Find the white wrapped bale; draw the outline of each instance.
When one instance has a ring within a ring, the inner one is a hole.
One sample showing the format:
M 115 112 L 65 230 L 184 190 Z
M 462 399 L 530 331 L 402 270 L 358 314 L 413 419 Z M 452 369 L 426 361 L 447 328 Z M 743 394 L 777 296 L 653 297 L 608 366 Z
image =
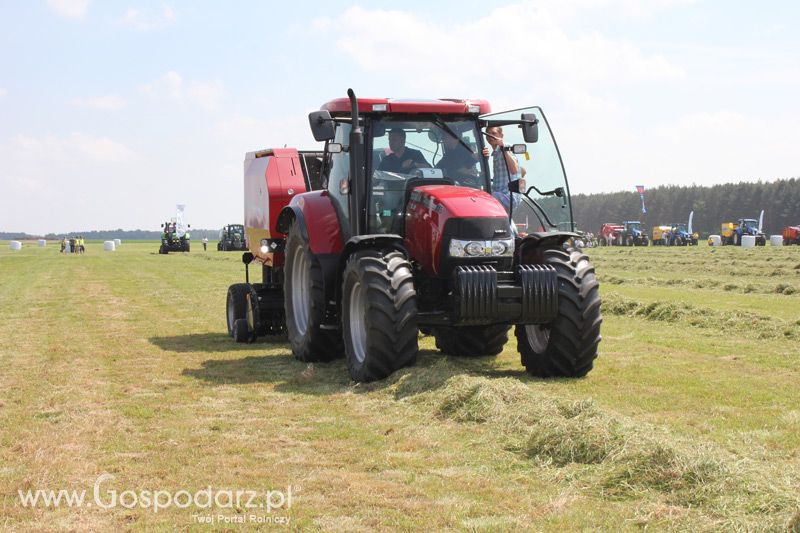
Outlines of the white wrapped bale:
M 755 247 L 756 243 L 756 237 L 753 235 L 743 235 L 741 238 L 741 244 L 742 248 L 751 248 Z
M 770 238 L 770 242 L 771 246 L 783 246 L 783 236 L 781 235 L 771 235 Z
M 38 242 L 38 246 L 41 247 L 45 247 L 47 243 L 48 242 L 44 239 L 39 239 Z
M 120 239 L 116 238 L 118 239 L 113 239 L 114 242 L 116 247 L 119 247 L 121 244 L 121 239 Z
M 11 250 L 17 251 L 22 249 L 22 243 L 19 241 L 10 241 L 9 246 Z
M 109 240 L 104 242 L 104 251 L 115 251 L 116 246 L 114 241 Z
M 712 246 L 721 246 L 722 243 L 720 235 L 710 235 L 709 237 Z

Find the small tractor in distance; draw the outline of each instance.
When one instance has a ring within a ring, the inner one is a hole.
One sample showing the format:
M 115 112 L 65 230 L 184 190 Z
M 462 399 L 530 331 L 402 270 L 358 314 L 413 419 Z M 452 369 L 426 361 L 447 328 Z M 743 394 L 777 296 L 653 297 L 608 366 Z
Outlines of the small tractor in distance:
M 378 380 L 416 362 L 419 331 L 432 334 L 440 352 L 465 357 L 494 356 L 501 352 L 513 325 L 523 366 L 533 375 L 545 377 L 578 377 L 588 374 L 597 355 L 601 323 L 599 285 L 587 256 L 564 243 L 576 237 L 569 191 L 560 156 L 543 112 L 538 107 L 493 114 L 486 100 L 357 98 L 351 89 L 347 98 L 333 99 L 308 116 L 314 139 L 325 142 L 324 153 L 290 149 L 268 149 L 245 155 L 245 223 L 249 252 L 243 254 L 247 282 L 229 286 L 226 308 L 228 333 L 240 342 L 252 342 L 256 336 L 285 329 L 294 357 L 302 362 L 322 362 L 345 356 L 350 378 L 359 382 Z M 518 155 L 529 185 L 523 192 L 519 182 L 510 181 L 507 188 L 515 201 L 505 203 L 491 192 L 490 160 L 482 156 L 486 128 L 503 126 L 505 142 L 498 157 L 507 165 L 504 151 Z M 249 283 L 249 264 L 260 264 L 263 282 Z M 524 157 L 534 149 L 536 157 Z
M 763 247 L 766 243 L 766 236 L 762 231 L 762 227 L 764 211 L 762 210 L 759 220 L 751 219 L 739 219 L 737 223 L 728 222 L 721 224 L 721 241 L 722 245 L 741 245 L 743 235 L 755 236 L 755 244 Z
M 600 244 L 605 245 L 612 246 L 616 245 L 621 246 L 648 246 L 648 239 L 646 234 L 641 228 L 641 223 L 638 221 L 623 221 L 623 224 L 604 223 L 600 231 Z
M 229 224 L 220 231 L 217 247 L 218 251 L 244 251 L 248 249 L 245 242 L 244 225 L 240 224 Z
M 699 235 L 692 230 L 694 210 L 689 215 L 688 225 L 681 223 L 674 223 L 668 226 L 654 226 L 652 232 L 652 241 L 653 245 L 678 246 L 698 245 Z
M 175 221 L 160 224 L 163 229 L 161 239 L 161 244 L 159 250 L 159 254 L 167 254 L 170 252 L 190 252 L 190 233 L 180 231 Z
M 791 245 L 793 244 L 800 245 L 800 224 L 794 226 L 788 226 L 784 227 L 782 235 L 783 235 L 783 245 Z

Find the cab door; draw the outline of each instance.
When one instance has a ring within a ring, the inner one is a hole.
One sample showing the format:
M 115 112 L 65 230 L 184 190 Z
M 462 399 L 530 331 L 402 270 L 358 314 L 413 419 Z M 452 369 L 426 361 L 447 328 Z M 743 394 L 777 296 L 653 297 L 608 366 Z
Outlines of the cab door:
M 574 227 L 568 182 L 559 150 L 543 111 L 538 107 L 524 108 L 483 115 L 479 118 L 490 125 L 494 122 L 502 123 L 503 143 L 506 147 L 523 144 L 527 147 L 525 153 L 516 155 L 525 189 L 529 189 L 528 198 L 522 199 L 522 203 L 534 202 L 544 213 L 543 228 L 534 228 L 528 216 L 525 220 L 519 220 L 514 216 L 516 224 L 528 225 L 528 232 L 537 230 L 548 231 L 574 231 Z M 537 121 L 538 139 L 534 142 L 525 142 L 521 122 L 523 115 L 533 115 Z M 553 194 L 540 194 L 562 188 L 564 194 L 560 197 Z M 525 206 L 514 207 L 522 218 Z M 493 172 L 491 160 L 489 169 Z

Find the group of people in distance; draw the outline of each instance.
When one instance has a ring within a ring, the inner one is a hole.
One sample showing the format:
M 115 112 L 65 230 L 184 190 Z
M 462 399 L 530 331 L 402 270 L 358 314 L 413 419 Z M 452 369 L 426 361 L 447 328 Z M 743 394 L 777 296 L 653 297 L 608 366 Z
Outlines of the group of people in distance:
M 83 236 L 71 237 L 69 238 L 65 236 L 61 242 L 60 253 L 78 253 L 80 254 L 85 253 L 85 242 Z
M 509 189 L 509 182 L 519 180 L 519 190 L 524 191 L 526 186 L 524 178 L 525 172 L 512 151 L 504 150 L 503 130 L 500 126 L 486 128 L 485 134 L 489 145 L 483 149 L 482 155 L 487 158 L 492 158 L 492 195 L 500 201 L 508 211 L 513 197 Z M 391 152 L 381 160 L 378 170 L 392 172 L 407 173 L 416 168 L 431 168 L 421 151 L 406 147 L 406 132 L 401 128 L 392 128 L 389 133 L 389 148 Z M 475 178 L 479 175 L 475 167 L 478 156 L 465 150 L 459 150 L 459 140 L 456 136 L 447 134 L 443 136 L 444 154 L 434 167 L 444 171 L 445 175 L 463 178 Z

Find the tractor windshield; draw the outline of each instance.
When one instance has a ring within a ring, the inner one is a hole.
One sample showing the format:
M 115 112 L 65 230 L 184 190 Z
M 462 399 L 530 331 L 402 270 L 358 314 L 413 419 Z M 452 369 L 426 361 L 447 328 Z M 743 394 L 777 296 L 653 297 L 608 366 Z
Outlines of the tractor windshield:
M 758 228 L 758 224 L 756 220 L 754 219 L 744 219 L 742 222 L 743 227 L 747 228 L 748 229 L 756 229 Z
M 640 231 L 640 223 L 638 222 L 630 222 L 628 223 L 627 224 L 628 230 L 632 232 Z
M 688 233 L 686 224 L 677 224 L 674 226 L 676 231 L 681 232 Z
M 442 183 L 469 187 L 480 190 L 489 190 L 484 160 L 480 152 L 476 121 L 467 117 L 454 118 L 437 115 L 406 117 L 391 117 L 376 119 L 371 122 L 371 156 L 368 160 L 370 175 L 368 210 L 369 228 L 372 233 L 397 233 L 402 222 L 402 215 L 408 183 L 411 178 L 423 176 L 432 180 L 442 179 Z

